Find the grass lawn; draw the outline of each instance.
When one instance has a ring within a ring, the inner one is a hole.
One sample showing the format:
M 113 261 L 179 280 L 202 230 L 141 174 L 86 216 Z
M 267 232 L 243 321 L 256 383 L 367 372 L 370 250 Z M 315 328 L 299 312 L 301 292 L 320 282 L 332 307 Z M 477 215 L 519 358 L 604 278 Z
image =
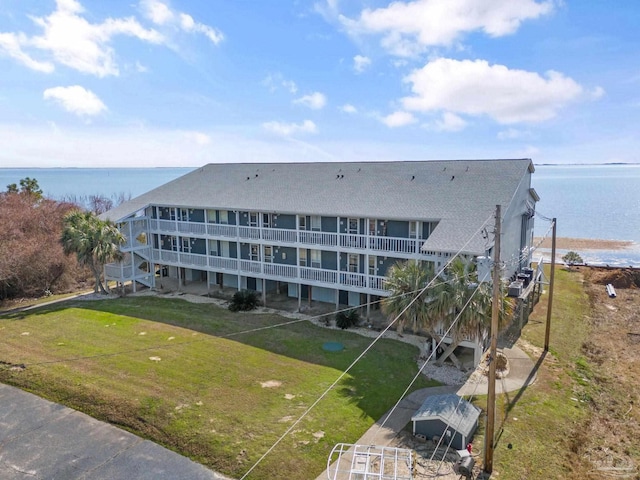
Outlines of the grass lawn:
M 495 450 L 494 471 L 498 478 L 511 479 L 542 478 L 547 479 L 585 478 L 573 468 L 580 468 L 580 460 L 572 457 L 577 448 L 581 426 L 589 414 L 589 365 L 581 354 L 582 345 L 590 333 L 589 320 L 590 310 L 589 299 L 585 291 L 580 273 L 557 268 L 550 339 L 550 351 L 539 366 L 537 382 L 525 390 L 516 398 L 518 391 L 497 397 L 498 410 L 496 431 L 500 436 Z M 528 346 L 534 361 L 538 360 L 544 344 L 548 296 L 544 294 L 523 330 L 521 346 Z
M 235 314 L 210 304 L 193 304 L 177 299 L 142 297 L 100 301 L 72 301 L 27 312 L 0 317 L 3 342 L 1 380 L 126 428 L 188 456 L 217 471 L 240 478 L 369 344 L 371 340 L 352 333 L 317 327 L 307 322 L 236 335 L 247 330 L 281 323 L 287 320 L 275 315 Z M 253 472 L 249 478 L 314 479 L 325 467 L 328 453 L 337 442 L 353 442 L 395 402 L 416 372 L 417 348 L 392 340 L 381 340 Z M 325 341 L 340 341 L 346 346 L 343 352 L 325 352 L 321 347 Z M 6 364 L 25 364 L 22 372 L 6 368 Z M 414 388 L 429 386 L 421 377 Z

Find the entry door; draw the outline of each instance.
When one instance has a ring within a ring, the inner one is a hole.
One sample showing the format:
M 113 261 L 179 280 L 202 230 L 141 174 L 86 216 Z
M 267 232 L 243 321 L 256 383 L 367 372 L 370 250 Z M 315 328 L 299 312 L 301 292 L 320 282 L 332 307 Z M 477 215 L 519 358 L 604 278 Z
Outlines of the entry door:
M 373 255 L 369 255 L 369 275 L 373 276 L 377 276 L 377 270 L 378 272 L 377 265 L 377 257 Z
M 359 234 L 359 220 L 356 218 L 349 218 L 348 221 L 348 233 L 351 234 Z
M 348 271 L 354 273 L 359 273 L 359 255 L 357 254 L 350 254 L 352 253 L 348 254 Z

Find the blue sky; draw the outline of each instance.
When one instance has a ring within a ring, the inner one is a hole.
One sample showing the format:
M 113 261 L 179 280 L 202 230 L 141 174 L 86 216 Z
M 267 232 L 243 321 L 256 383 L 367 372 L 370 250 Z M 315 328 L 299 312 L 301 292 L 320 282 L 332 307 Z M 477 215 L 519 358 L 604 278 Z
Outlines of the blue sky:
M 640 149 L 638 130 L 640 115 L 640 7 L 636 1 L 474 0 L 361 1 L 357 0 L 278 1 L 94 0 L 2 0 L 0 7 L 0 167 L 73 167 L 196 166 L 211 162 L 412 160 L 472 158 L 531 158 L 537 163 L 637 162 Z

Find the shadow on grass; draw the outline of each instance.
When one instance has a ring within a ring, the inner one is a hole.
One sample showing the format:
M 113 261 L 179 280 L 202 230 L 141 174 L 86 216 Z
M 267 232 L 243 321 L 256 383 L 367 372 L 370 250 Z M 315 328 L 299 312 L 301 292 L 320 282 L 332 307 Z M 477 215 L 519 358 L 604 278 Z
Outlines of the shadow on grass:
M 46 317 L 70 309 L 77 309 L 121 315 L 175 326 L 251 346 L 294 359 L 344 371 L 369 346 L 373 339 L 347 331 L 319 327 L 305 320 L 297 322 L 277 315 L 240 312 L 234 313 L 212 304 L 196 304 L 173 298 L 142 297 L 87 301 L 70 300 L 21 312 L 16 312 L 0 316 L 0 323 L 7 321 L 18 321 L 27 317 L 42 316 L 45 323 Z M 360 409 L 364 417 L 368 416 L 376 420 L 396 402 L 417 371 L 416 357 L 420 353 L 416 347 L 390 339 L 381 339 L 353 367 L 335 388 L 338 393 Z M 329 352 L 322 349 L 324 342 L 341 342 L 345 349 L 338 352 Z M 435 385 L 421 376 L 412 390 Z
M 509 397 L 509 393 L 505 393 L 507 400 L 507 406 L 505 409 L 502 421 L 502 426 L 507 420 L 509 414 L 516 405 L 532 382 L 535 378 L 539 369 L 547 355 L 547 351 L 543 351 L 524 383 L 512 400 Z M 501 427 L 500 431 L 496 437 L 494 446 L 498 444 L 503 431 L 503 427 Z

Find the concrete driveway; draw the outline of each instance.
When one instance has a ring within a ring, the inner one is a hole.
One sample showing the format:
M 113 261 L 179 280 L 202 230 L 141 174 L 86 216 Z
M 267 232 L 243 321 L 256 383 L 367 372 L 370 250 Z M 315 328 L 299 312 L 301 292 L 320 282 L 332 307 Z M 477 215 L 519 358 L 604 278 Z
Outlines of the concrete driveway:
M 13 387 L 0 384 L 0 478 L 4 480 L 121 480 L 224 480 L 228 479 L 178 454 L 149 441 L 71 409 L 48 401 Z

